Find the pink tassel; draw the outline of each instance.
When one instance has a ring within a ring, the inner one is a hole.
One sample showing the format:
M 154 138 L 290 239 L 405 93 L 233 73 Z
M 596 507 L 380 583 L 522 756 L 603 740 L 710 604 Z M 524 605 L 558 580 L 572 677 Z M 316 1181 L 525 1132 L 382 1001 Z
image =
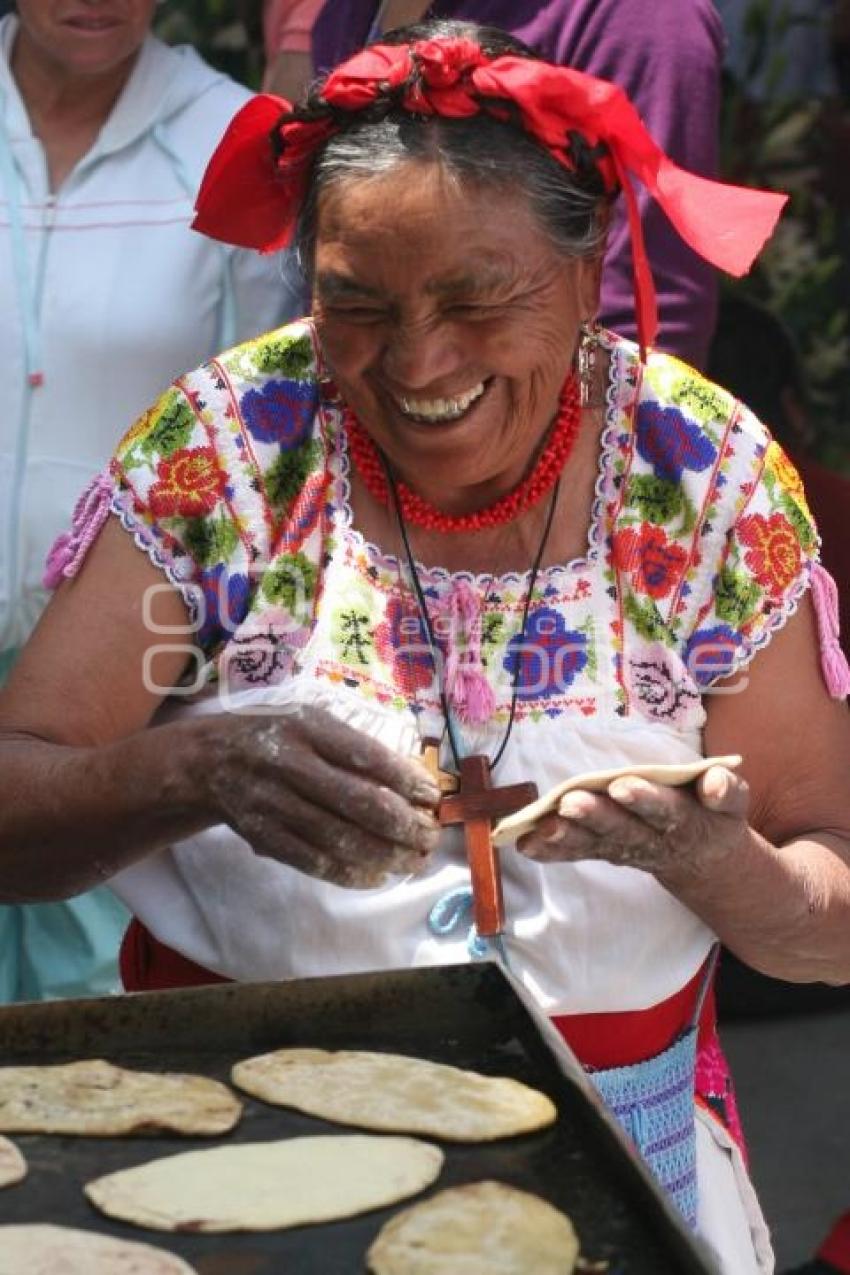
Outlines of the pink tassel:
M 72 515 L 71 531 L 61 533 L 54 542 L 47 556 L 42 582 L 45 588 L 53 590 L 64 580 L 77 574 L 92 544 L 98 535 L 109 514 L 114 482 L 107 470 L 93 478 L 78 500 Z
M 465 657 L 459 664 L 449 692 L 450 699 L 460 720 L 467 725 L 480 726 L 487 722 L 492 716 L 496 707 L 495 695 L 480 664 L 476 668 Z
M 839 643 L 840 626 L 838 590 L 832 577 L 820 563 L 813 563 L 811 574 L 811 592 L 817 620 L 822 672 L 830 697 L 841 699 L 850 695 L 850 668 Z
M 496 708 L 495 695 L 484 670 L 481 652 L 482 623 L 482 605 L 475 591 L 466 580 L 454 581 L 450 595 L 439 607 L 448 620 L 448 648 L 445 679 L 446 695 L 462 723 L 472 726 L 481 726 L 491 718 Z

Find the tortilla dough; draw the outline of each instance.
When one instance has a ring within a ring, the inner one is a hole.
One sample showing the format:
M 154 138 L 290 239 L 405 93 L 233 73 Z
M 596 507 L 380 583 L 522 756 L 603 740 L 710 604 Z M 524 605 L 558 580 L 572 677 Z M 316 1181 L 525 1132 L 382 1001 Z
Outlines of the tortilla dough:
M 0 1130 L 7 1132 L 110 1136 L 165 1131 L 193 1135 L 217 1135 L 231 1130 L 241 1117 L 242 1103 L 225 1085 L 202 1076 L 129 1071 L 99 1059 L 52 1066 L 13 1066 L 0 1068 Z
M 264 1101 L 293 1108 L 321 1118 L 375 1130 L 428 1135 L 451 1141 L 487 1141 L 537 1130 L 552 1124 L 558 1112 L 549 1097 L 514 1080 L 488 1076 L 408 1056 L 362 1051 L 331 1051 L 292 1048 L 254 1057 L 234 1065 L 231 1075 L 234 1084 Z
M 368 1270 L 375 1275 L 460 1275 L 549 1275 L 570 1275 L 575 1269 L 580 1247 L 570 1219 L 539 1197 L 498 1182 L 486 1181 L 445 1190 L 389 1219 L 367 1253 Z
M 0 1136 L 0 1188 L 12 1185 L 22 1180 L 27 1175 L 27 1164 L 19 1149 L 7 1138 Z
M 566 780 L 532 803 L 498 822 L 493 831 L 493 844 L 500 845 L 514 842 L 531 831 L 544 816 L 558 811 L 561 799 L 568 793 L 577 790 L 604 793 L 615 779 L 630 776 L 638 777 L 663 786 L 684 786 L 694 781 L 714 765 L 734 769 L 741 765 L 742 759 L 738 754 L 700 759 L 691 763 L 668 764 L 645 764 L 584 773 Z
M 194 1269 L 177 1256 L 146 1244 L 110 1237 L 93 1232 L 46 1224 L 0 1225 L 0 1275 L 66 1275 L 194 1275 Z
M 360 1135 L 328 1135 L 269 1142 L 231 1145 L 179 1154 L 97 1179 L 84 1188 L 90 1201 L 108 1216 L 157 1230 L 204 1232 L 264 1231 L 347 1218 L 405 1200 L 435 1182 L 445 1158 L 438 1147 L 408 1138 L 383 1138 Z

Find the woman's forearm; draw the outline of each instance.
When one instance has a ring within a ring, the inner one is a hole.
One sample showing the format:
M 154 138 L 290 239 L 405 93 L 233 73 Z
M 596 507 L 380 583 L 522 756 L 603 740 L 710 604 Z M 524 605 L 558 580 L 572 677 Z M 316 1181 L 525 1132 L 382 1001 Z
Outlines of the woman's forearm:
M 25 736 L 4 736 L 0 741 L 0 902 L 26 902 L 68 897 L 99 883 L 153 851 L 218 821 L 205 790 L 201 736 L 205 723 L 200 721 L 152 728 L 104 746 L 68 747 Z
M 742 960 L 764 974 L 794 982 L 850 983 L 850 841 L 831 832 L 816 832 L 777 848 L 751 828 L 739 848 L 708 876 L 671 876 L 661 882 L 714 930 L 722 941 Z

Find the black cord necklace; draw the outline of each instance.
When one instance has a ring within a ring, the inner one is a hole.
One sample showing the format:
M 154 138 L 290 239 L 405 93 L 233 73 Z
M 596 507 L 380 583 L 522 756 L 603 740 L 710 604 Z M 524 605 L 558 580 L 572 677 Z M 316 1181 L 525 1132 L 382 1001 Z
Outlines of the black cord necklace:
M 443 679 L 439 675 L 439 665 L 435 635 L 401 506 L 394 476 L 385 454 L 381 450 L 380 455 L 400 534 L 421 620 L 426 633 L 432 667 L 438 684 L 440 702 L 452 757 L 456 769 L 459 774 L 463 758 Z M 511 681 L 511 699 L 507 727 L 495 755 L 489 763 L 491 771 L 496 768 L 506 749 L 514 724 L 519 693 L 520 676 L 522 667 L 522 654 L 533 594 L 553 522 L 560 486 L 560 475 L 554 485 L 541 538 L 532 565 L 524 601 L 517 653 Z

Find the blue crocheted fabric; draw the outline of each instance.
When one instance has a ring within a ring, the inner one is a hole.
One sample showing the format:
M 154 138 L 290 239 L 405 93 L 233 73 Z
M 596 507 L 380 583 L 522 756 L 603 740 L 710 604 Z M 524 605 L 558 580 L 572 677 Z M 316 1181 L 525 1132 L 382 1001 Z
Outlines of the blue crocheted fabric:
M 690 1225 L 696 1227 L 698 1198 L 697 1191 L 695 1108 L 694 1092 L 697 1031 L 694 1027 L 661 1054 L 644 1062 L 618 1068 L 588 1071 L 589 1077 L 662 1186 L 672 1198 Z

